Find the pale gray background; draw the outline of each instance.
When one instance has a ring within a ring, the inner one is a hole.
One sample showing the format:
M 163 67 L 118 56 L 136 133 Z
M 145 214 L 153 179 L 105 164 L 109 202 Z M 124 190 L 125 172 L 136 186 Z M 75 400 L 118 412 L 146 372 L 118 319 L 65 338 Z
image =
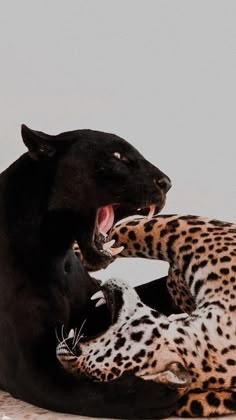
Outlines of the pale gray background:
M 91 128 L 113 132 L 131 141 L 148 158 L 172 178 L 173 187 L 168 196 L 165 212 L 191 213 L 235 221 L 236 201 L 235 166 L 236 152 L 236 1 L 212 0 L 116 0 L 63 0 L 0 0 L 0 92 L 1 138 L 0 169 L 4 168 L 25 150 L 20 138 L 20 124 L 24 122 L 34 128 L 53 133 L 80 128 Z M 167 266 L 162 263 L 133 260 L 123 260 L 115 263 L 99 276 L 105 278 L 112 274 L 128 279 L 133 283 L 147 281 L 166 272 Z

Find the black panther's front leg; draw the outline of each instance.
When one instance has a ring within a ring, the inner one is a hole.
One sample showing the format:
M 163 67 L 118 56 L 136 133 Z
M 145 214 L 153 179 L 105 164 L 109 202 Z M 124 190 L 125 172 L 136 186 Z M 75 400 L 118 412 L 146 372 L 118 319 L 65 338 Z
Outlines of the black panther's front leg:
M 22 366 L 18 368 L 14 389 L 10 390 L 13 396 L 41 407 L 55 411 L 88 416 L 99 417 L 124 418 L 129 419 L 162 418 L 170 416 L 176 410 L 178 397 L 177 392 L 168 388 L 164 385 L 155 383 L 151 381 L 145 381 L 130 374 L 127 374 L 120 378 L 109 383 L 103 382 L 98 383 L 83 377 L 73 377 L 62 370 L 61 366 L 58 365 L 56 373 L 52 371 L 52 366 L 49 366 L 47 371 L 43 372 L 39 372 L 32 370 L 32 366 Z
M 143 284 L 135 288 L 141 299 L 145 304 L 153 308 L 166 315 L 166 316 L 170 315 L 174 313 L 181 313 L 180 309 L 176 306 L 168 290 L 167 285 L 167 277 L 162 277 L 162 278 L 155 280 L 145 284 Z

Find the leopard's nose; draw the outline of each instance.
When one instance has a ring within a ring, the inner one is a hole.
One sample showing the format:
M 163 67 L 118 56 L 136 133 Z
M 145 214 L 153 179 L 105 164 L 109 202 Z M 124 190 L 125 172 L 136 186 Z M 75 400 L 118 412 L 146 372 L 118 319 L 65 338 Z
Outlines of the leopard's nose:
M 161 178 L 154 178 L 153 180 L 155 185 L 156 185 L 165 193 L 167 193 L 170 189 L 172 185 L 171 180 L 166 176 L 165 176 Z

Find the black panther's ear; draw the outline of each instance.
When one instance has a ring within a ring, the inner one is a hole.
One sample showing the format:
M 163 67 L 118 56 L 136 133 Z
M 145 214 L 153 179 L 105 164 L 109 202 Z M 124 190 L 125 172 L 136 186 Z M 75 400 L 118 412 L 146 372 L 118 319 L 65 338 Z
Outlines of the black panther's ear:
M 55 136 L 52 136 L 39 131 L 36 131 L 29 128 L 26 125 L 22 124 L 21 128 L 21 132 L 22 138 L 24 143 L 28 149 L 30 157 L 35 160 L 46 159 L 53 157 L 56 152 L 56 148 L 54 143 L 53 145 L 53 139 L 55 139 Z
M 190 382 L 191 378 L 189 373 L 187 371 L 182 364 L 178 363 L 172 363 L 167 366 L 165 370 L 157 374 L 154 380 L 157 382 L 160 382 L 165 384 L 173 388 L 184 388 L 188 386 Z

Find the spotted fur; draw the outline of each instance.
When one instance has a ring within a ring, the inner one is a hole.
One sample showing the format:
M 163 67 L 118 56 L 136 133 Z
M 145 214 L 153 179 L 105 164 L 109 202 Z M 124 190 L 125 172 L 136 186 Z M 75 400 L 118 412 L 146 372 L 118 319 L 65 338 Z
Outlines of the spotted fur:
M 67 370 L 74 373 L 81 372 L 102 381 L 113 380 L 129 369 L 144 379 L 166 383 L 180 389 L 179 408 L 177 414 L 183 416 L 209 416 L 236 412 L 236 225 L 229 223 L 192 216 L 175 216 L 156 216 L 149 220 L 144 218 L 125 221 L 114 228 L 112 235 L 118 246 L 125 246 L 121 256 L 141 257 L 168 261 L 170 265 L 168 284 L 175 302 L 187 313 L 168 318 L 143 304 L 134 290 L 122 281 L 114 279 L 104 283 L 102 288 L 108 304 L 113 315 L 113 325 L 103 334 L 96 338 L 79 343 L 73 351 L 66 341 L 58 345 L 57 352 L 58 358 Z

